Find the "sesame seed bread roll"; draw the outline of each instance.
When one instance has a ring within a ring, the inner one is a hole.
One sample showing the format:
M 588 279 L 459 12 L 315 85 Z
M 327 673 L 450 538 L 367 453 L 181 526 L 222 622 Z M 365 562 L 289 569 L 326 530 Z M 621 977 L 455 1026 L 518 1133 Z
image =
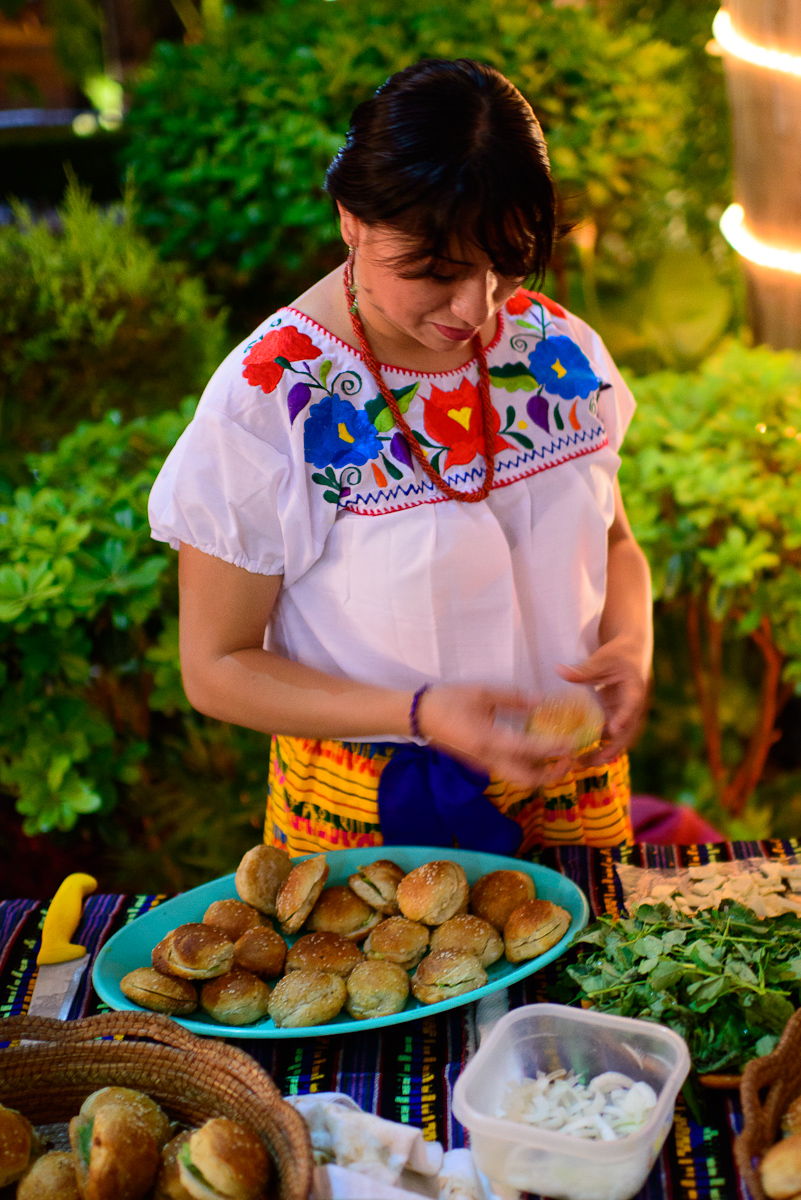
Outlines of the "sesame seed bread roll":
M 357 872 L 349 877 L 348 886 L 369 905 L 386 916 L 396 915 L 400 913 L 396 897 L 397 887 L 405 873 L 397 864 L 390 860 L 379 859 L 359 867 Z
M 16 1200 L 81 1200 L 78 1188 L 73 1156 L 69 1153 L 53 1151 L 44 1155 L 31 1165 L 19 1182 L 16 1194 Z
M 439 950 L 430 954 L 422 960 L 413 977 L 411 985 L 413 995 L 423 1003 L 430 1004 L 461 995 L 480 987 L 488 982 L 488 977 L 476 956 L 455 950 Z
M 306 923 L 309 930 L 316 932 L 328 932 L 335 933 L 355 942 L 362 941 L 381 920 L 381 914 L 369 905 L 347 886 L 335 886 L 323 890 L 310 913 Z
M 409 976 L 401 966 L 389 961 L 370 960 L 360 963 L 348 977 L 346 1009 L 350 1015 L 359 1020 L 389 1016 L 403 1010 L 409 995 L 410 987 Z
M 209 979 L 226 973 L 233 966 L 234 944 L 222 933 L 211 926 L 200 923 L 189 923 L 172 930 L 152 951 L 152 966 L 161 973 L 187 979 Z
M 460 950 L 474 955 L 484 968 L 499 960 L 504 954 L 504 943 L 497 930 L 489 922 L 470 914 L 458 914 L 433 930 L 430 943 L 432 952 L 447 949 Z
M 201 1009 L 215 1020 L 226 1025 L 249 1025 L 267 1016 L 270 994 L 270 987 L 255 975 L 235 966 L 230 972 L 203 985 L 200 994 Z
M 264 1200 L 271 1172 L 271 1162 L 265 1146 L 252 1131 L 238 1122 L 225 1118 L 213 1118 L 193 1133 L 178 1151 L 179 1172 L 181 1181 L 193 1200 Z
M 247 930 L 237 941 L 234 948 L 235 965 L 265 978 L 276 978 L 283 973 L 288 947 L 284 939 L 272 927 Z
M 235 887 L 240 900 L 268 916 L 274 916 L 276 912 L 276 900 L 278 892 L 292 870 L 292 861 L 287 852 L 279 848 L 262 844 L 254 847 L 243 856 L 235 875 Z
M 293 944 L 287 956 L 286 967 L 287 972 L 304 969 L 329 971 L 346 979 L 356 966 L 364 962 L 364 955 L 355 943 L 335 933 L 321 932 L 314 932 L 301 937 Z
M 429 929 L 424 925 L 400 916 L 395 916 L 383 921 L 373 930 L 364 944 L 364 952 L 368 959 L 392 962 L 408 970 L 416 967 L 429 947 Z
M 268 918 L 256 909 L 237 899 L 224 899 L 213 902 L 206 911 L 203 917 L 203 923 L 218 929 L 234 943 L 248 930 L 261 927 L 270 927 Z
M 269 1013 L 277 1027 L 296 1028 L 324 1023 L 338 1014 L 344 1005 L 347 995 L 346 985 L 341 976 L 322 970 L 301 969 L 290 973 L 277 983 L 270 1000 Z
M 139 1117 L 148 1128 L 160 1149 L 170 1140 L 171 1126 L 169 1119 L 157 1103 L 149 1096 L 139 1090 L 116 1086 L 108 1086 L 94 1092 L 81 1104 L 80 1115 L 94 1117 L 101 1108 L 107 1105 L 114 1105 Z
M 560 941 L 570 926 L 571 918 L 567 911 L 549 901 L 535 899 L 527 901 L 517 907 L 510 916 L 504 929 L 505 955 L 510 962 L 520 962 L 530 960 L 542 954 Z
M 142 1200 L 154 1183 L 161 1160 L 158 1146 L 144 1121 L 131 1109 L 108 1104 L 99 1108 L 94 1116 L 80 1114 L 70 1121 L 69 1130 L 79 1191 L 84 1200 Z
M 38 1142 L 31 1123 L 23 1116 L 15 1110 L 0 1105 L 0 1188 L 18 1181 L 30 1163 L 31 1156 L 38 1149 Z
M 192 1196 L 186 1189 L 181 1181 L 178 1157 L 181 1149 L 193 1134 L 194 1130 L 187 1130 L 174 1137 L 162 1150 L 162 1159 L 153 1195 L 153 1200 L 193 1200 Z
M 195 987 L 188 980 L 166 975 L 150 967 L 136 968 L 124 976 L 120 982 L 120 989 L 127 998 L 146 1009 L 168 1015 L 186 1015 L 196 1010 L 198 1002 Z
M 498 870 L 481 877 L 473 886 L 470 893 L 470 909 L 473 914 L 491 923 L 497 930 L 502 931 L 512 912 L 518 905 L 536 897 L 534 880 L 525 872 L 514 870 Z
M 324 855 L 319 855 L 303 861 L 293 867 L 279 889 L 276 900 L 276 915 L 285 934 L 293 934 L 299 931 L 320 896 L 329 873 L 329 868 Z
M 436 860 L 416 868 L 404 877 L 398 885 L 396 897 L 401 913 L 410 920 L 418 921 L 431 926 L 439 925 L 458 913 L 466 911 L 469 897 L 469 889 L 465 873 L 461 866 L 449 860 Z

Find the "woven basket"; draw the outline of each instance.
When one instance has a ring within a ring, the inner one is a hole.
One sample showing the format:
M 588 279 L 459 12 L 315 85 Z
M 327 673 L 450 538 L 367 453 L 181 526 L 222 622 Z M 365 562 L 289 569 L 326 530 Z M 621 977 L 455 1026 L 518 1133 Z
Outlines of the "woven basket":
M 779 1043 L 772 1053 L 751 1060 L 744 1069 L 740 1090 L 745 1125 L 734 1143 L 734 1152 L 739 1171 L 749 1187 L 753 1200 L 766 1200 L 759 1176 L 759 1165 L 764 1154 L 777 1139 L 782 1116 L 793 1100 L 801 1094 L 801 1010 L 797 1010 L 788 1022 Z
M 215 1040 L 196 1037 L 165 1016 L 125 1012 L 96 1016 L 68 1023 L 40 1017 L 12 1017 L 0 1020 L 1 1040 L 33 1039 L 33 1044 L 14 1045 L 0 1050 L 0 1103 L 22 1112 L 34 1125 L 68 1121 L 79 1109 L 86 1096 L 107 1084 L 141 1089 L 159 1103 L 171 1117 L 187 1124 L 200 1124 L 213 1115 L 239 1120 L 260 1136 L 270 1152 L 279 1181 L 272 1194 L 282 1200 L 307 1200 L 311 1189 L 313 1165 L 308 1131 L 300 1115 L 284 1101 L 270 1077 L 243 1051 Z

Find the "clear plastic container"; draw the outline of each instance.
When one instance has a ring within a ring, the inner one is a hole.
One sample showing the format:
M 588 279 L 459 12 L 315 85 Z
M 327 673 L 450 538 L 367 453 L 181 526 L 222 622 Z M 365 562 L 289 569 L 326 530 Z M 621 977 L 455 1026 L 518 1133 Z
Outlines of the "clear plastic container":
M 469 1131 L 476 1164 L 493 1181 L 559 1200 L 630 1200 L 642 1187 L 671 1127 L 676 1097 L 688 1073 L 691 1060 L 684 1040 L 664 1025 L 553 1004 L 537 1004 L 514 1009 L 497 1023 L 456 1082 L 452 1111 Z M 642 1130 L 615 1141 L 593 1141 L 500 1118 L 508 1086 L 536 1076 L 537 1069 L 549 1072 L 560 1068 L 571 1069 L 588 1080 L 605 1071 L 614 1070 L 650 1084 L 658 1095 L 657 1105 Z

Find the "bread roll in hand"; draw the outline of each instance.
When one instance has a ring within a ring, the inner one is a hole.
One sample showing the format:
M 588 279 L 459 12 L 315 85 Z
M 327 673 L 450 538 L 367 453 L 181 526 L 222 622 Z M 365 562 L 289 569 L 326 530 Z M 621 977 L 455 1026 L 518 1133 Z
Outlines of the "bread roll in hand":
M 271 1162 L 266 1149 L 260 1139 L 245 1126 L 226 1118 L 213 1118 L 191 1134 L 178 1151 L 180 1181 L 193 1200 L 264 1200 L 271 1172 Z
M 436 860 L 420 866 L 409 873 L 399 883 L 396 894 L 397 903 L 403 916 L 430 926 L 439 925 L 458 913 L 466 911 L 469 897 L 469 888 L 464 870 L 460 865 L 449 860 Z
M 152 951 L 152 966 L 164 974 L 189 979 L 209 979 L 226 973 L 233 966 L 234 946 L 230 939 L 213 927 L 200 923 L 189 923 L 170 931 Z
M 16 1110 L 0 1106 L 0 1187 L 16 1182 L 27 1168 L 31 1158 L 38 1150 L 38 1142 L 31 1123 Z
M 16 1200 L 81 1200 L 78 1188 L 73 1154 L 53 1151 L 44 1155 L 33 1163 L 22 1177 L 17 1187 Z
M 277 1027 L 292 1028 L 310 1026 L 326 1022 L 338 1014 L 344 1005 L 347 994 L 345 982 L 341 976 L 322 970 L 301 969 L 290 973 L 277 983 L 270 999 L 269 1013 Z
M 203 923 L 214 927 L 235 943 L 247 930 L 262 927 L 271 927 L 268 918 L 252 906 L 235 899 L 225 899 L 212 902 L 203 916 Z
M 307 927 L 310 931 L 335 933 L 354 942 L 362 941 L 381 920 L 381 914 L 373 908 L 346 886 L 335 886 L 323 890 L 307 918 Z
M 235 966 L 231 971 L 204 984 L 200 993 L 201 1009 L 215 1020 L 226 1025 L 249 1025 L 267 1016 L 270 993 L 270 987 L 255 975 Z
M 292 860 L 285 850 L 273 846 L 257 845 L 244 855 L 235 874 L 235 888 L 241 900 L 267 916 L 274 916 L 276 912 L 276 900 L 279 889 L 292 870 Z
M 410 984 L 407 972 L 395 963 L 387 961 L 373 960 L 363 962 L 352 971 L 347 980 L 347 996 L 346 1007 L 349 1014 L 357 1020 L 385 1017 L 402 1011 L 409 996 Z
M 549 901 L 534 899 L 525 902 L 512 911 L 504 929 L 504 940 L 507 959 L 512 963 L 527 961 L 539 956 L 559 942 L 570 926 L 571 918 L 567 911 Z
M 276 900 L 276 915 L 285 933 L 292 934 L 298 932 L 308 916 L 321 893 L 329 872 L 329 868 L 324 855 L 319 855 L 298 863 L 292 869 L 280 888 Z
M 335 933 L 315 932 L 300 937 L 289 950 L 286 961 L 287 972 L 303 969 L 324 970 L 347 978 L 355 967 L 364 961 L 364 955 L 355 943 Z
M 80 1114 L 70 1121 L 69 1129 L 79 1190 L 84 1200 L 142 1200 L 154 1183 L 160 1161 L 159 1147 L 143 1119 L 130 1109 L 109 1104 L 100 1107 L 94 1116 Z
M 483 876 L 472 886 L 470 894 L 470 912 L 490 922 L 497 930 L 502 931 L 513 910 L 525 901 L 536 898 L 534 879 L 524 872 L 516 870 L 498 870 Z
M 169 1015 L 185 1015 L 194 1011 L 197 1007 L 197 994 L 195 988 L 188 980 L 166 975 L 151 967 L 135 968 L 120 980 L 120 988 L 123 994 L 134 1003 L 148 1010 Z

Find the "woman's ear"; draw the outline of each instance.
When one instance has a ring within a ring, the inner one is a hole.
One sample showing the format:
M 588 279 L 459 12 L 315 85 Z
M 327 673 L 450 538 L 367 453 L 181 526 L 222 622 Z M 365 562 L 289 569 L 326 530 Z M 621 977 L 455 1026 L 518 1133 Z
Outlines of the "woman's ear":
M 342 238 L 348 247 L 358 247 L 362 223 L 337 200 L 337 206 L 340 218 L 340 229 Z

